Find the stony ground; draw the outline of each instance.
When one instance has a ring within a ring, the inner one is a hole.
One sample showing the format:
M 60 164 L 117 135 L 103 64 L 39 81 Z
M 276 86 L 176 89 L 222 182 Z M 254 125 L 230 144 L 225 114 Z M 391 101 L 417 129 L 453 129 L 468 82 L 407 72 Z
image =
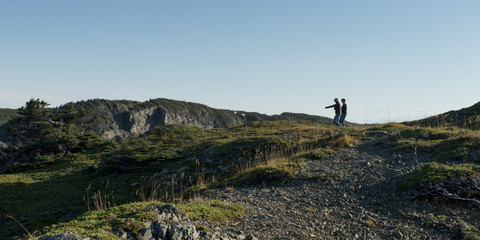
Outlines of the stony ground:
M 462 239 L 460 228 L 479 227 L 480 220 L 478 212 L 478 207 L 458 202 L 448 203 L 425 199 L 409 200 L 402 198 L 396 184 L 402 176 L 416 168 L 417 164 L 413 154 L 400 155 L 391 153 L 373 140 L 342 149 L 329 158 L 307 162 L 299 173 L 299 177 L 282 186 L 264 186 L 238 187 L 230 191 L 222 191 L 211 198 L 238 203 L 246 207 L 248 213 L 243 219 L 224 227 L 234 231 L 253 234 L 259 239 L 458 239 Z

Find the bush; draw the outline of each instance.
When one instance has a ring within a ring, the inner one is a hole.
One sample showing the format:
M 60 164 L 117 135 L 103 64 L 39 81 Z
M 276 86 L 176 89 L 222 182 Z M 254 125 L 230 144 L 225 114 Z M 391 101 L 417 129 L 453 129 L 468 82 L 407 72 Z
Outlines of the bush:
M 335 139 L 334 147 L 344 147 L 352 145 L 354 142 L 354 141 L 349 135 L 345 134 Z

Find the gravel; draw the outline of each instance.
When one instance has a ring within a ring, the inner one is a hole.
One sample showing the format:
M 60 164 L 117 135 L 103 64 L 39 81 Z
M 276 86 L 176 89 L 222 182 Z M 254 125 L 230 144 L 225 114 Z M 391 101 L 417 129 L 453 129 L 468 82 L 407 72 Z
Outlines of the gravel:
M 231 191 L 224 190 L 206 197 L 208 198 L 237 203 L 246 207 L 248 213 L 236 222 L 232 222 L 222 227 L 253 235 L 260 239 L 453 239 L 462 237 L 460 229 L 470 227 L 479 228 L 480 219 L 478 215 L 478 207 L 470 205 L 431 200 L 416 200 L 408 201 L 402 198 L 396 184 L 404 175 L 416 169 L 417 164 L 412 154 L 394 154 L 372 141 L 341 149 L 336 154 L 325 159 L 313 160 L 305 163 L 294 180 L 280 186 L 257 186 L 237 187 Z

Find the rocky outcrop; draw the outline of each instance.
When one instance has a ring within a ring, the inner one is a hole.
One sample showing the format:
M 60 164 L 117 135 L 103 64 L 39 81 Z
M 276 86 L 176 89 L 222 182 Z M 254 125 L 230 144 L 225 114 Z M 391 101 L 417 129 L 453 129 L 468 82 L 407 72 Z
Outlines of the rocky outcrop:
M 227 125 L 235 125 L 247 123 L 247 114 L 243 113 L 238 113 L 234 111 L 214 109 L 200 104 L 163 99 L 151 100 L 143 103 L 131 101 L 122 101 L 98 100 L 75 102 L 75 110 L 82 113 L 82 118 L 76 123 L 88 130 L 92 130 L 99 133 L 103 137 L 110 139 L 117 139 L 141 135 L 159 126 L 174 124 L 194 126 L 205 128 L 210 128 L 221 127 Z
M 147 222 L 144 229 L 142 229 L 140 235 L 135 238 L 138 240 L 209 240 L 255 240 L 255 236 L 235 233 L 225 231 L 219 228 L 215 229 L 213 232 L 202 231 L 204 230 L 198 231 L 193 223 L 187 218 L 181 216 L 176 208 L 171 205 L 168 204 L 160 206 L 151 205 L 150 210 L 157 212 L 158 216 L 156 220 L 152 222 Z M 128 234 L 123 234 L 121 238 L 126 240 L 131 239 Z
M 217 227 L 213 232 L 202 231 L 197 230 L 195 225 L 187 217 L 182 217 L 178 210 L 171 205 L 167 204 L 159 206 L 152 205 L 148 208 L 158 214 L 155 221 L 145 223 L 145 227 L 139 231 L 140 233 L 136 235 L 123 230 L 117 230 L 112 233 L 119 238 L 125 240 L 258 240 L 255 236 L 248 234 L 242 234 L 225 231 Z M 90 238 L 76 235 L 68 231 L 43 240 L 89 240 Z
M 88 237 L 82 237 L 72 233 L 73 232 L 67 231 L 60 234 L 55 235 L 49 238 L 43 239 L 44 240 L 90 240 L 90 238 Z

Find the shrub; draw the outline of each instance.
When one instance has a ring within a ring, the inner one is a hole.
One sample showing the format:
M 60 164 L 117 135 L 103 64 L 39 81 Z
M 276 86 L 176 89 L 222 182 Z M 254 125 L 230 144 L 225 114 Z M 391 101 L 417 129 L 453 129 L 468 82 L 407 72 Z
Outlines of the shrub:
M 342 147 L 349 146 L 354 143 L 353 137 L 352 139 L 348 134 L 344 134 L 336 139 L 334 145 L 336 147 Z

